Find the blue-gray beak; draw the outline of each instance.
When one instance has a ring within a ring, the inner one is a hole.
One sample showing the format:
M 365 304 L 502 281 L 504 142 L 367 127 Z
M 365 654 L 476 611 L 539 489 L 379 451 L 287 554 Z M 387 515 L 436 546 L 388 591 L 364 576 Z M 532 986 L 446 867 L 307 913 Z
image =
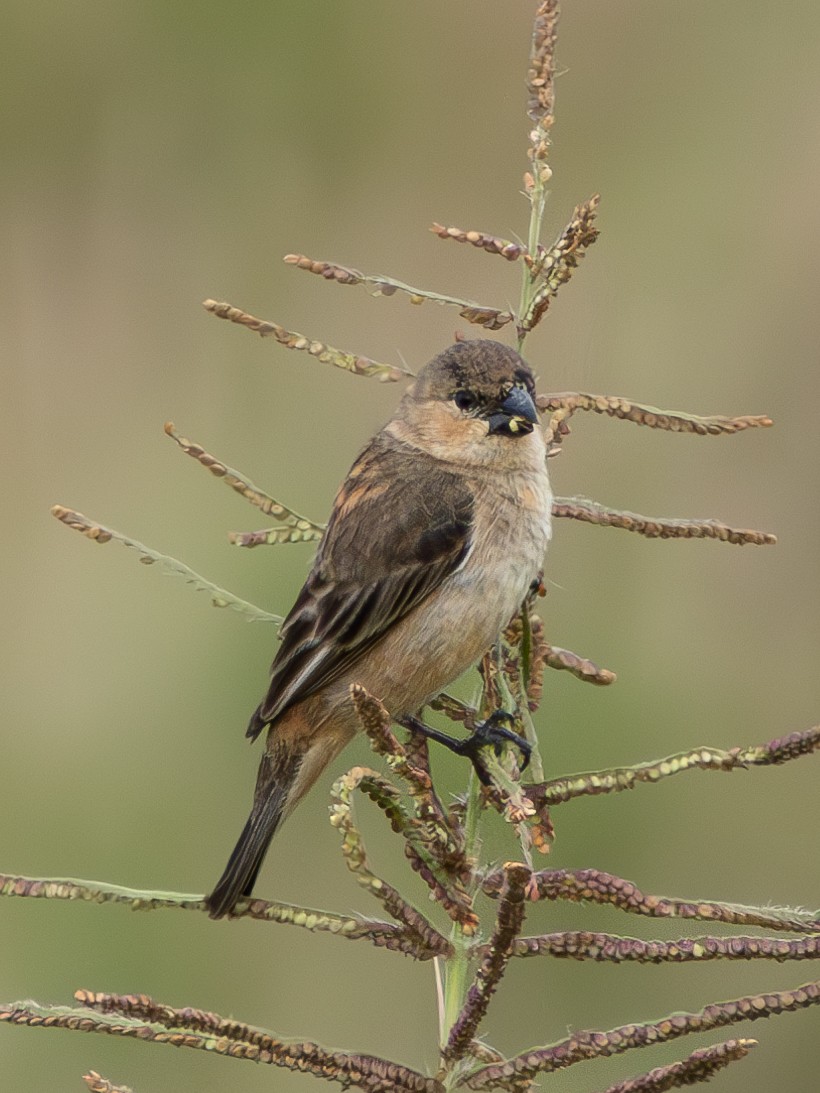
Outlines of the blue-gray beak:
M 495 411 L 488 418 L 490 433 L 515 436 L 529 434 L 538 420 L 538 413 L 532 398 L 524 387 L 514 386 Z

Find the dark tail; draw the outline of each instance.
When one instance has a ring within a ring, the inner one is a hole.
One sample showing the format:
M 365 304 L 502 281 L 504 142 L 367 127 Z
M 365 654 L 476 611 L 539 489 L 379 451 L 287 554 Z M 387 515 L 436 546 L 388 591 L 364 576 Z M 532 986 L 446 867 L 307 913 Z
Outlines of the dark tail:
M 291 777 L 272 783 L 270 779 L 270 760 L 264 755 L 262 762 L 253 806 L 249 817 L 222 875 L 213 890 L 205 900 L 211 918 L 218 919 L 229 913 L 241 897 L 250 895 L 272 838 L 281 820 L 291 783 Z

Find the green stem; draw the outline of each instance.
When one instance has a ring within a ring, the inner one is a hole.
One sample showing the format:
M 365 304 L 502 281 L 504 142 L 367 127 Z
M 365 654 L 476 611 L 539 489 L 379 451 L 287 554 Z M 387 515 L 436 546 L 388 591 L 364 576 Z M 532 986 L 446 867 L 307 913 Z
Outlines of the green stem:
M 531 208 L 528 235 L 528 253 L 535 258 L 541 237 L 542 223 L 548 193 L 545 180 L 541 177 L 542 171 L 538 169 L 538 164 L 533 163 L 533 188 L 529 195 Z M 526 264 L 522 264 L 522 288 L 518 313 L 519 323 L 527 313 L 535 290 L 537 278 Z M 527 332 L 518 328 L 518 352 L 522 351 Z
M 539 746 L 538 738 L 529 708 L 528 701 L 528 691 L 531 674 L 532 654 L 532 630 L 528 605 L 526 600 L 522 606 L 522 634 L 520 663 L 521 667 L 521 678 L 522 698 L 520 712 L 526 738 L 532 749 L 530 760 L 530 779 L 535 782 L 544 782 L 544 771 Z
M 448 1036 L 460 1013 L 465 1000 L 471 971 L 469 951 L 476 939 L 464 935 L 461 925 L 454 923 L 450 938 L 456 954 L 447 961 L 442 961 L 444 973 L 444 999 L 441 1023 L 441 1047 L 445 1046 Z M 465 848 L 468 859 L 474 859 L 478 852 L 480 809 L 480 785 L 475 773 L 471 772 L 467 793 L 467 805 L 464 823 L 465 833 Z M 459 1076 L 457 1068 L 444 1077 L 445 1089 L 451 1089 Z

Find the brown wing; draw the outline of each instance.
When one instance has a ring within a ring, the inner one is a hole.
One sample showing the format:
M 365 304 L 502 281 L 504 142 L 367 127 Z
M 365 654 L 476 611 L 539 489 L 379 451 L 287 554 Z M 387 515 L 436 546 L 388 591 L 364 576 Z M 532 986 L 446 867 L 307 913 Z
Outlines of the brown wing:
M 463 478 L 417 450 L 401 447 L 379 434 L 358 459 L 339 492 L 311 572 L 281 630 L 282 645 L 272 663 L 269 692 L 252 717 L 246 735 L 254 738 L 293 704 L 327 685 L 357 661 L 390 627 L 421 602 L 464 562 L 471 545 L 473 497 Z

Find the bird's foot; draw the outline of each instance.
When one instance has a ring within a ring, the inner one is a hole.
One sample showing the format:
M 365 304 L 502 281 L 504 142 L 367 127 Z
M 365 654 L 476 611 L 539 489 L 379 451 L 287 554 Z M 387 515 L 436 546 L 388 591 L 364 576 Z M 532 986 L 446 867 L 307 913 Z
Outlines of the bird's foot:
M 465 739 L 458 739 L 425 724 L 418 718 L 410 716 L 399 719 L 399 723 L 408 730 L 418 732 L 425 736 L 442 744 L 458 755 L 464 756 L 470 760 L 478 778 L 485 785 L 490 784 L 489 776 L 481 760 L 481 750 L 485 747 L 492 747 L 496 755 L 500 754 L 505 743 L 513 743 L 523 755 L 522 770 L 529 764 L 532 747 L 526 739 L 506 726 L 515 721 L 514 716 L 503 710 L 496 710 L 488 719 L 476 723 L 471 735 Z
M 482 747 L 492 747 L 496 755 L 500 755 L 503 747 L 507 743 L 513 743 L 522 754 L 521 771 L 527 768 L 531 757 L 532 747 L 526 739 L 507 726 L 515 723 L 515 718 L 505 710 L 496 710 L 485 720 L 477 723 L 470 737 L 458 742 L 460 746 L 457 753 L 467 756 L 471 761 L 482 784 L 489 784 L 490 780 L 481 763 L 480 754 Z

